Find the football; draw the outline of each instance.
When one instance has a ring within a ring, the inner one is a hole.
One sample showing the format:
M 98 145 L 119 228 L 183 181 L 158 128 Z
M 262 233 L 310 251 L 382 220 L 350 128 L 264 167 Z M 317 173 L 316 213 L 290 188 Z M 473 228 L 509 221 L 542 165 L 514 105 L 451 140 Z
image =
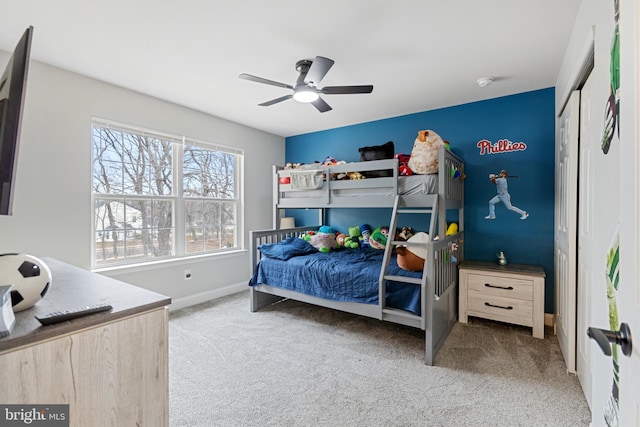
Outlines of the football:
M 0 284 L 5 285 L 12 285 L 11 292 L 12 307 L 14 312 L 21 311 L 31 307 L 39 301 L 46 294 L 50 287 L 52 279 L 51 272 L 45 263 L 40 259 L 30 255 L 9 253 L 10 254 L 0 254 Z

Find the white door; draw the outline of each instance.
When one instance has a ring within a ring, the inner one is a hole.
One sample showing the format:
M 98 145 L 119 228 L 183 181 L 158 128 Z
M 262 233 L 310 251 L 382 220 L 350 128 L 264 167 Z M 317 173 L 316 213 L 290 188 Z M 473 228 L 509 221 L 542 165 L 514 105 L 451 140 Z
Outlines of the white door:
M 592 426 L 640 426 L 640 345 L 636 335 L 636 343 L 632 341 L 633 332 L 640 331 L 640 297 L 639 250 L 640 230 L 638 226 L 640 193 L 640 180 L 637 169 L 640 159 L 637 145 L 640 141 L 637 130 L 632 126 L 628 132 L 621 131 L 620 139 L 614 138 L 609 155 L 615 155 L 619 163 L 617 179 L 621 183 L 615 187 L 620 192 L 617 206 L 619 221 L 615 226 L 603 257 L 604 270 L 600 280 L 603 285 L 595 287 L 600 295 L 593 298 L 605 302 L 601 308 L 593 307 L 594 312 L 592 318 L 595 328 L 590 328 L 588 333 L 592 339 L 592 391 L 593 395 Z M 635 108 L 628 105 L 629 113 Z M 603 209 L 608 209 L 605 202 Z
M 638 224 L 640 217 L 640 150 L 638 146 L 640 142 L 639 122 L 640 118 L 640 76 L 638 66 L 640 62 L 640 8 L 635 1 L 621 3 L 621 33 L 625 35 L 621 39 L 621 87 L 626 87 L 623 92 L 625 101 L 621 101 L 620 159 L 620 230 L 620 282 L 618 290 L 619 322 L 628 324 L 632 333 L 637 334 L 631 355 L 627 357 L 623 356 L 619 358 L 620 380 L 619 396 L 620 412 L 620 426 L 640 426 L 640 264 L 640 228 Z
M 618 144 L 619 166 L 617 190 L 619 194 L 618 208 L 619 222 L 618 232 L 614 234 L 607 258 L 607 267 L 614 266 L 617 246 L 619 258 L 617 269 L 606 269 L 607 274 L 609 315 L 606 324 L 597 326 L 618 334 L 611 339 L 622 344 L 623 337 L 619 332 L 627 324 L 631 336 L 636 333 L 636 342 L 630 346 L 612 345 L 612 357 L 608 357 L 596 349 L 591 356 L 595 366 L 596 358 L 607 360 L 610 367 L 607 375 L 597 368 L 593 370 L 594 407 L 592 413 L 592 425 L 640 426 L 640 338 L 640 270 L 640 228 L 638 224 L 640 217 L 640 148 L 640 133 L 638 125 L 640 118 L 640 76 L 639 72 L 640 58 L 638 51 L 640 44 L 640 10 L 635 1 L 621 1 L 620 6 L 620 87 L 624 89 L 621 94 L 619 140 L 615 139 L 612 144 Z M 595 395 L 603 391 L 609 395 L 604 408 L 596 408 Z
M 555 258 L 554 264 L 555 274 L 555 295 L 556 331 L 560 346 L 569 372 L 576 373 L 576 263 L 577 197 L 579 125 L 580 91 L 574 91 L 561 114 L 559 130 L 556 147 L 555 196 L 555 242 L 554 246 Z
M 592 72 L 580 91 L 579 190 L 578 244 L 577 263 L 577 304 L 576 363 L 575 370 L 589 406 L 592 407 L 592 372 L 590 359 L 592 344 L 584 332 L 592 324 L 591 311 L 594 270 L 593 265 L 601 266 L 593 262 L 596 245 L 594 229 L 594 211 L 596 207 L 594 201 L 596 172 L 593 159 L 597 156 L 600 148 L 600 131 L 602 126 L 601 107 L 595 88 L 597 77 L 596 73 Z
M 638 249 L 638 242 L 640 234 L 637 222 L 640 214 L 638 206 L 640 187 L 636 173 L 632 197 L 634 209 L 630 209 L 627 205 L 628 212 L 621 214 L 620 261 L 620 281 L 617 294 L 619 321 L 618 331 L 626 324 L 631 335 L 636 334 L 636 340 L 632 343 L 632 350 L 630 355 L 621 354 L 621 348 L 618 348 L 619 378 L 619 410 L 620 426 L 640 426 L 640 338 L 640 277 L 638 263 L 640 253 Z M 622 161 L 623 168 L 632 164 L 637 168 L 640 161 L 636 145 L 634 156 Z M 636 138 L 633 144 L 638 144 L 640 139 Z
M 619 395 L 620 415 L 620 426 L 640 426 L 640 334 L 640 295 L 639 250 L 640 230 L 638 223 L 640 212 L 638 205 L 640 198 L 640 180 L 638 176 L 638 167 L 640 160 L 638 146 L 640 139 L 636 129 L 635 139 L 623 140 L 628 146 L 621 150 L 622 154 L 621 167 L 624 171 L 622 179 L 628 179 L 629 185 L 624 187 L 629 191 L 624 191 L 625 201 L 621 202 L 622 211 L 620 225 L 621 229 L 620 244 L 620 281 L 617 298 L 618 302 L 619 323 L 628 325 L 631 334 L 636 333 L 636 339 L 630 356 L 618 355 L 620 379 Z M 640 119 L 640 115 L 636 109 L 636 120 Z

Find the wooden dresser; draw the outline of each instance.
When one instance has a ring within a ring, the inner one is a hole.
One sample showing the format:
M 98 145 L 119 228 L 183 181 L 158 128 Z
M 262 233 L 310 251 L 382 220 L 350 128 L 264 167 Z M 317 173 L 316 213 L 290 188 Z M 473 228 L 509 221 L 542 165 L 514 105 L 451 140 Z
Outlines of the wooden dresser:
M 531 327 L 535 338 L 544 338 L 544 304 L 545 274 L 544 269 L 540 266 L 517 264 L 510 264 L 503 266 L 490 262 L 464 260 L 459 266 L 459 321 L 466 324 L 469 316 L 478 317 Z
M 140 288 L 51 259 L 44 258 L 52 273 L 51 288 L 44 298 L 32 308 L 16 313 L 16 323 L 11 335 L 0 338 L 0 401 L 4 404 L 69 404 L 69 426 L 168 426 L 168 311 L 169 297 Z M 48 326 L 42 326 L 33 316 L 107 302 L 114 307 L 112 311 L 98 313 Z

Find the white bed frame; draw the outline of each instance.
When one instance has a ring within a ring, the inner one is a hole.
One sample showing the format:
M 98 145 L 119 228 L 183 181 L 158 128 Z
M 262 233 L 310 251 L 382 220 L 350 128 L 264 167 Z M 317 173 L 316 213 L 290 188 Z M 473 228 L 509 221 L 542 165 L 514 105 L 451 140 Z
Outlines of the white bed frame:
M 393 177 L 374 178 L 341 181 L 325 180 L 320 189 L 302 192 L 291 189 L 291 184 L 282 184 L 279 179 L 289 176 L 290 171 L 274 166 L 274 230 L 251 231 L 251 255 L 252 271 L 256 271 L 261 256 L 257 246 L 262 244 L 278 242 L 288 237 L 297 236 L 308 230 L 316 230 L 317 226 L 278 229 L 284 209 L 311 208 L 320 209 L 319 220 L 321 225 L 324 220 L 324 210 L 328 208 L 373 208 L 388 207 L 393 209 L 390 225 L 395 225 L 398 208 L 416 209 L 418 213 L 429 213 L 431 237 L 437 234 L 441 238 L 426 243 L 427 255 L 422 279 L 414 279 L 413 283 L 421 288 L 421 316 L 402 310 L 385 307 L 386 280 L 398 278 L 384 275 L 393 246 L 399 243 L 388 238 L 379 284 L 380 296 L 378 305 L 333 301 L 266 284 L 251 287 L 251 311 L 255 312 L 264 307 L 287 298 L 329 308 L 418 328 L 425 330 L 425 363 L 432 366 L 435 356 L 457 320 L 458 296 L 458 283 L 457 264 L 450 258 L 454 253 L 458 262 L 463 261 L 464 247 L 464 187 L 462 177 L 455 177 L 452 170 L 463 172 L 463 161 L 448 150 L 441 148 L 439 154 L 438 194 L 398 195 L 398 164 L 396 159 L 353 163 L 325 168 L 326 177 L 343 172 L 392 169 Z M 446 237 L 446 212 L 452 209 L 458 210 L 459 232 Z M 339 190 L 356 189 L 366 194 L 357 196 L 343 196 Z M 457 251 L 451 252 L 452 245 L 457 245 Z

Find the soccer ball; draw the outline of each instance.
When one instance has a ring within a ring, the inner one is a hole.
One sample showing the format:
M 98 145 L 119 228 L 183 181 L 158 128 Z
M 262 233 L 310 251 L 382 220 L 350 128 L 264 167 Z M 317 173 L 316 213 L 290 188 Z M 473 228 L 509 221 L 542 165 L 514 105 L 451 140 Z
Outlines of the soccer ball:
M 0 283 L 3 285 L 12 285 L 11 291 L 12 307 L 14 312 L 21 311 L 31 307 L 39 301 L 47 292 L 50 286 L 52 279 L 51 272 L 45 263 L 41 260 L 33 256 L 25 254 L 0 254 Z

